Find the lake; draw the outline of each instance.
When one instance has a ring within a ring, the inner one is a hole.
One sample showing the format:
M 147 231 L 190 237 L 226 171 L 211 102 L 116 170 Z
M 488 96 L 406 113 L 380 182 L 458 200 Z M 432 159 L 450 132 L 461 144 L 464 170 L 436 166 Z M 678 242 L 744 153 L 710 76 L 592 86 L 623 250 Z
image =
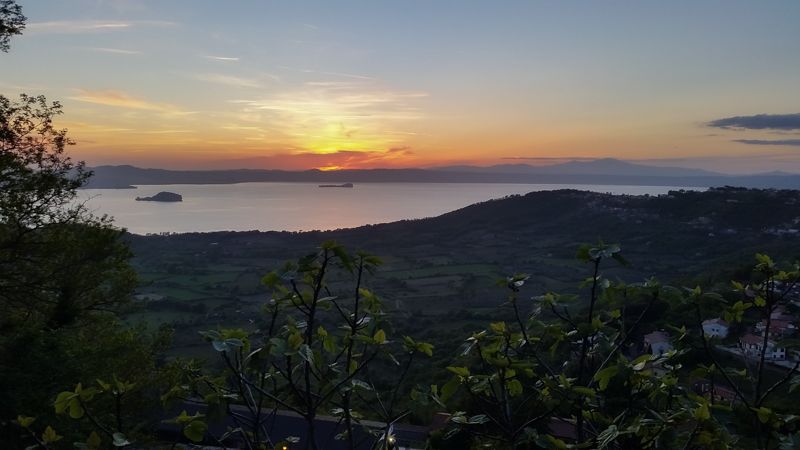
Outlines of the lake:
M 662 195 L 671 190 L 706 190 L 706 188 L 645 186 L 534 184 L 384 183 L 359 183 L 353 188 L 319 188 L 317 183 L 244 183 L 223 185 L 154 185 L 140 186 L 136 189 L 116 190 L 87 189 L 80 191 L 80 197 L 96 215 L 106 214 L 115 218 L 115 224 L 135 233 L 237 231 L 261 230 L 294 231 L 327 230 L 437 216 L 475 203 L 516 194 L 561 189 L 573 189 L 634 195 Z M 162 191 L 174 192 L 183 196 L 183 202 L 173 203 L 134 201 L 136 197 L 148 197 Z

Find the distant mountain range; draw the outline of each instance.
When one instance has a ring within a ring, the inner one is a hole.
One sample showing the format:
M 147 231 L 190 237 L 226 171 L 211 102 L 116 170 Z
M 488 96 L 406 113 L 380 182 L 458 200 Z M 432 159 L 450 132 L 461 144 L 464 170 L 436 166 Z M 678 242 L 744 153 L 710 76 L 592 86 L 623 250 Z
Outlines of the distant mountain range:
M 433 170 L 475 173 L 512 173 L 574 175 L 652 176 L 663 177 L 710 176 L 727 176 L 723 174 L 699 169 L 691 169 L 676 167 L 662 167 L 642 165 L 630 163 L 611 158 L 588 161 L 571 161 L 566 163 L 542 166 L 534 166 L 527 164 L 505 164 L 486 167 L 467 166 L 463 165 L 437 167 Z
M 400 183 L 493 183 L 548 184 L 639 185 L 690 187 L 706 187 L 735 186 L 755 188 L 800 189 L 800 175 L 778 172 L 750 175 L 729 175 L 702 170 L 673 167 L 660 167 L 634 164 L 614 159 L 601 159 L 587 162 L 576 161 L 546 166 L 533 166 L 525 164 L 507 164 L 488 167 L 464 166 L 451 166 L 428 169 L 368 169 L 325 171 L 316 170 L 298 171 L 266 170 L 218 170 L 184 171 L 139 168 L 132 166 L 100 166 L 92 168 L 95 174 L 87 188 L 106 189 L 131 188 L 138 185 L 198 184 L 229 184 L 251 182 L 371 183 L 391 182 Z

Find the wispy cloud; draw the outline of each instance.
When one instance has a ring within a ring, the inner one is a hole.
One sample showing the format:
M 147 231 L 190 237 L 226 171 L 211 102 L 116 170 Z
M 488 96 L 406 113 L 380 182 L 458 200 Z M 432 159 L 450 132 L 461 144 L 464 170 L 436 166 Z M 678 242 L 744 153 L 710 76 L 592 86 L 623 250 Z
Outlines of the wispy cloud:
M 173 22 L 157 21 L 113 21 L 91 20 L 85 20 L 81 21 L 59 21 L 32 23 L 26 24 L 26 35 L 37 34 L 52 34 L 75 33 L 100 32 L 105 31 L 123 30 L 135 26 L 166 26 L 173 25 Z
M 146 131 L 141 131 L 141 133 L 148 134 L 163 134 L 184 133 L 196 133 L 196 130 L 172 129 L 174 130 L 168 130 Z
M 726 129 L 735 129 L 742 130 L 746 129 L 761 130 L 769 129 L 776 130 L 800 130 L 800 113 L 796 114 L 761 114 L 750 116 L 737 116 L 715 120 L 707 123 L 706 126 Z
M 246 167 L 291 170 L 306 170 L 310 168 L 314 168 L 326 170 L 331 169 L 347 169 L 408 167 L 414 163 L 413 153 L 409 150 L 394 151 L 390 150 L 362 151 L 353 151 L 343 150 L 326 153 L 305 152 L 276 154 L 269 156 L 261 156 L 220 161 L 214 165 L 223 168 L 227 167 L 234 168 Z
M 203 81 L 213 82 L 215 83 L 238 87 L 258 88 L 262 86 L 257 81 L 233 76 L 213 73 L 203 74 L 196 75 L 196 78 Z
M 402 155 L 407 156 L 413 155 L 414 153 L 411 149 L 411 147 L 403 146 L 405 147 L 395 147 L 391 148 L 386 152 L 389 154 L 398 154 Z
M 89 47 L 88 50 L 98 51 L 103 52 L 109 53 L 128 54 L 140 54 L 143 52 L 138 51 L 134 51 L 118 49 L 108 48 L 93 47 Z
M 113 106 L 129 108 L 164 111 L 165 112 L 179 112 L 175 106 L 169 104 L 163 103 L 150 102 L 139 97 L 133 97 L 119 90 L 94 91 L 83 89 L 74 89 L 79 95 L 70 99 L 86 102 Z
M 784 146 L 800 146 L 800 139 L 774 140 L 758 140 L 741 139 L 732 141 L 735 142 L 752 145 L 761 145 Z
M 394 92 L 382 89 L 374 83 L 337 83 L 333 85 L 305 85 L 297 89 L 289 89 L 277 95 L 260 99 L 234 100 L 232 102 L 245 104 L 249 110 L 265 110 L 292 116 L 297 120 L 308 121 L 317 120 L 335 122 L 337 129 L 342 124 L 352 127 L 349 120 L 361 120 L 370 121 L 384 119 L 419 119 L 424 116 L 414 104 L 416 100 L 426 97 L 428 93 L 420 92 Z
M 376 80 L 375 78 L 364 76 L 351 74 L 347 74 L 334 72 L 318 71 L 306 69 L 301 69 L 283 66 L 279 66 L 279 68 L 287 70 L 291 70 L 306 73 L 312 73 L 337 76 L 348 77 L 366 80 Z
M 206 55 L 205 57 L 210 59 L 228 61 L 239 61 L 240 59 L 241 58 L 235 57 L 228 57 L 214 56 Z

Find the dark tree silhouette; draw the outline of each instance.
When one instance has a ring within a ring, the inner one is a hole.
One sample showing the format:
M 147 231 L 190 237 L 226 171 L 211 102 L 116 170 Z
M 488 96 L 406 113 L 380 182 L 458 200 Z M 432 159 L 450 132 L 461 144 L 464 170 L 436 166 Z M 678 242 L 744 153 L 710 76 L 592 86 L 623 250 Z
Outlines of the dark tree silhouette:
M 25 22 L 27 19 L 22 13 L 22 7 L 16 4 L 15 0 L 0 0 L 0 50 L 7 53 L 10 48 L 10 38 L 14 35 L 21 35 L 22 31 L 25 27 Z

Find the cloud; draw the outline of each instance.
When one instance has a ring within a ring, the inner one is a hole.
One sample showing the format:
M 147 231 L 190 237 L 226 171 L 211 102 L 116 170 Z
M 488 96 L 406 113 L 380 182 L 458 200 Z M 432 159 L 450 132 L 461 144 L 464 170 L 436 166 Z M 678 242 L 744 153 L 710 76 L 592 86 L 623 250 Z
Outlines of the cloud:
M 774 140 L 758 140 L 741 139 L 732 141 L 735 142 L 752 145 L 767 145 L 790 146 L 800 146 L 800 139 Z
M 382 151 L 360 151 L 338 150 L 327 153 L 304 152 L 275 154 L 270 156 L 260 156 L 237 159 L 228 159 L 220 161 L 211 161 L 207 164 L 213 163 L 213 167 L 222 168 L 239 168 L 243 167 L 290 170 L 306 170 L 313 168 L 325 170 L 336 169 L 357 169 L 403 167 L 410 167 L 415 160 L 402 152 Z
M 427 117 L 417 106 L 418 100 L 428 95 L 421 92 L 398 92 L 387 90 L 378 83 L 370 81 L 354 81 L 319 85 L 300 84 L 264 97 L 235 100 L 230 102 L 243 105 L 242 113 L 261 115 L 270 125 L 270 131 L 286 137 L 288 141 L 313 151 L 353 150 L 362 151 L 367 150 L 376 151 L 397 145 L 397 134 L 392 133 L 395 123 L 400 130 L 408 129 L 408 121 L 416 121 Z
M 163 103 L 150 102 L 141 98 L 128 96 L 125 92 L 118 90 L 108 90 L 100 92 L 83 89 L 75 89 L 80 95 L 76 97 L 70 97 L 71 99 L 86 102 L 120 107 L 161 111 L 168 112 L 179 112 L 175 106 Z
M 800 130 L 800 113 L 796 114 L 777 114 L 773 115 L 765 114 L 760 114 L 752 116 L 738 116 L 720 119 L 706 123 L 707 126 L 725 129 L 736 129 L 740 130 L 747 129 L 753 129 L 762 130 L 766 129 L 781 130 Z
M 109 53 L 128 54 L 140 54 L 143 52 L 137 51 L 133 51 L 118 49 L 108 48 L 104 48 L 88 47 L 89 50 L 105 52 Z
M 210 73 L 208 74 L 200 74 L 196 76 L 197 79 L 231 86 L 239 87 L 260 88 L 261 86 L 258 82 L 254 80 L 220 74 Z
M 241 59 L 237 57 L 229 57 L 211 56 L 208 55 L 204 57 L 217 60 L 232 61 L 238 61 Z
M 114 21 L 85 20 L 83 21 L 58 21 L 34 23 L 30 23 L 26 25 L 26 35 L 37 34 L 53 34 L 76 33 L 83 33 L 122 30 L 135 26 L 166 26 L 173 25 L 173 22 L 155 21 L 132 21 L 128 22 Z
M 332 72 L 319 71 L 304 69 L 300 69 L 283 66 L 279 66 L 281 69 L 297 71 L 305 73 L 312 73 L 330 75 L 355 78 L 366 80 L 377 80 L 374 78 L 357 75 Z
M 415 152 L 411 151 L 411 147 L 392 147 L 394 148 L 390 148 L 387 152 L 389 154 L 398 154 L 402 155 L 407 156 L 413 155 L 414 153 Z

